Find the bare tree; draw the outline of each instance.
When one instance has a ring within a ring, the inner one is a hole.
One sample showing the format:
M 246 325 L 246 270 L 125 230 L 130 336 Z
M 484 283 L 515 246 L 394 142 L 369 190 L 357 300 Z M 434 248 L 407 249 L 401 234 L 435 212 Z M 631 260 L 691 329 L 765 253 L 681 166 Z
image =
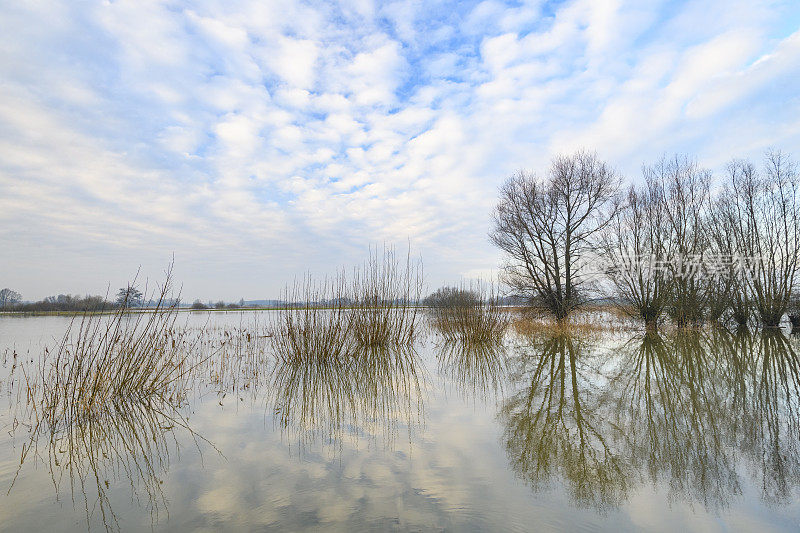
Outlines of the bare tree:
M 422 302 L 424 306 L 435 308 L 453 308 L 461 306 L 474 306 L 482 303 L 481 296 L 476 291 L 463 287 L 456 287 L 446 286 L 438 289 L 426 297 Z
M 580 151 L 568 156 L 560 155 L 553 159 L 547 178 L 543 180 L 532 174 L 521 171 L 510 178 L 501 189 L 490 237 L 493 243 L 505 252 L 507 260 L 503 279 L 515 292 L 528 298 L 531 303 L 544 309 L 560 321 L 566 319 L 572 311 L 586 301 L 589 277 L 586 262 L 587 255 L 595 251 L 600 233 L 614 217 L 619 207 L 618 194 L 620 180 L 614 171 L 593 153 Z
M 728 181 L 720 199 L 720 204 L 730 220 L 730 230 L 736 246 L 745 259 L 744 280 L 755 311 L 765 327 L 777 327 L 789 307 L 792 294 L 797 282 L 800 250 L 800 181 L 795 164 L 778 150 L 766 153 L 764 171 L 759 173 L 749 161 L 733 161 L 728 168 Z
M 729 302 L 730 316 L 738 326 L 746 326 L 752 317 L 752 297 L 749 283 L 746 278 L 746 272 L 740 268 L 736 259 L 743 256 L 744 252 L 739 231 L 744 214 L 742 210 L 745 206 L 736 198 L 736 194 L 731 188 L 730 183 L 734 182 L 741 186 L 745 182 L 754 183 L 755 167 L 748 161 L 732 161 L 727 167 L 729 183 L 713 201 L 711 212 L 711 233 L 715 248 L 721 255 L 731 258 L 730 263 L 724 275 L 730 282 L 731 288 Z
M 143 293 L 133 285 L 128 285 L 118 290 L 116 301 L 121 307 L 136 307 L 142 305 L 143 297 Z
M 655 327 L 669 300 L 670 285 L 665 271 L 658 267 L 657 261 L 665 256 L 664 247 L 670 230 L 659 187 L 648 186 L 641 188 L 631 186 L 628 192 L 625 205 L 610 225 L 603 241 L 601 252 L 609 265 L 607 273 L 615 294 L 624 310 L 644 320 L 647 327 Z
M 670 287 L 670 297 L 666 310 L 679 327 L 702 323 L 707 317 L 709 304 L 716 295 L 714 285 L 702 269 L 702 254 L 710 249 L 709 223 L 710 189 L 711 173 L 687 157 L 675 156 L 670 158 L 664 157 L 654 165 L 643 168 L 648 188 L 661 204 L 667 225 L 667 231 L 662 246 L 661 266 L 668 276 Z
M 0 289 L 0 309 L 6 308 L 11 306 L 20 302 L 22 296 L 17 292 L 9 288 Z

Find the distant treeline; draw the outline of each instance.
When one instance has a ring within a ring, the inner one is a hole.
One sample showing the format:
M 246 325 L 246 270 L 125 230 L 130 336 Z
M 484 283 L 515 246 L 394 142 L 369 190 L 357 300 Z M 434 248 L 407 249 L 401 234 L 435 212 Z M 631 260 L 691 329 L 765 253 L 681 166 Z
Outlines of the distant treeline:
M 524 297 L 515 295 L 510 295 L 502 296 L 491 293 L 487 294 L 483 287 L 479 285 L 467 286 L 469 285 L 463 285 L 458 287 L 452 286 L 441 287 L 422 300 L 421 304 L 426 307 L 437 308 L 454 308 L 467 307 L 487 303 L 497 306 L 524 306 L 528 304 L 528 300 Z
M 197 299 L 191 304 L 182 304 L 179 298 L 145 299 L 143 293 L 133 285 L 129 285 L 119 289 L 115 300 L 110 300 L 106 297 L 88 295 L 84 296 L 63 294 L 47 297 L 42 300 L 34 302 L 24 302 L 20 293 L 8 288 L 0 289 L 0 311 L 29 313 L 48 312 L 96 312 L 123 308 L 136 309 L 143 309 L 159 307 L 167 307 L 199 309 L 237 309 L 257 306 L 253 305 L 246 305 L 243 299 L 235 303 L 228 303 L 221 301 L 204 303 Z
M 113 309 L 118 307 L 117 303 L 108 301 L 104 297 L 98 296 L 91 296 L 63 295 L 50 296 L 40 301 L 34 302 L 21 302 L 7 303 L 1 308 L 5 311 L 28 312 L 73 312 L 96 311 L 108 309 Z
M 236 303 L 227 303 L 223 301 L 212 302 L 204 303 L 198 299 L 193 302 L 190 308 L 195 310 L 214 309 L 238 309 L 248 307 L 245 304 L 244 300 L 240 300 L 240 302 Z
M 0 307 L 2 311 L 35 313 L 40 312 L 93 312 L 118 309 L 124 306 L 131 308 L 144 308 L 155 307 L 158 302 L 154 300 L 144 300 L 138 301 L 133 305 L 118 301 L 111 301 L 101 296 L 91 295 L 83 296 L 62 294 L 55 296 L 50 296 L 35 302 L 24 302 L 20 301 L 4 302 Z M 169 299 L 161 304 L 168 306 L 174 305 L 179 306 L 180 302 L 175 299 Z

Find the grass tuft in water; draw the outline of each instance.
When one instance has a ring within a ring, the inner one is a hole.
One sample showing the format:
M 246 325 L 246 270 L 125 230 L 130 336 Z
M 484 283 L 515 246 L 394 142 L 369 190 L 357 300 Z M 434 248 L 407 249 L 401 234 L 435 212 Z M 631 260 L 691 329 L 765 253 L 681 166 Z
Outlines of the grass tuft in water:
M 458 293 L 467 295 L 437 306 L 431 308 L 432 322 L 435 328 L 450 342 L 476 343 L 495 342 L 500 342 L 511 321 L 508 310 L 499 305 L 497 297 L 493 289 L 486 290 L 481 284 L 474 284 L 467 289 L 463 287 Z
M 362 347 L 386 347 L 392 345 L 409 345 L 413 342 L 418 312 L 417 302 L 421 299 L 422 279 L 421 264 L 412 262 L 409 252 L 404 265 L 397 258 L 394 250 L 385 248 L 381 257 L 376 251 L 370 253 L 369 259 L 360 270 L 355 269 L 351 290 L 354 306 L 351 317 L 354 340 Z
M 383 348 L 393 346 L 411 346 L 417 333 L 418 312 L 417 303 L 421 292 L 422 278 L 420 264 L 413 264 L 409 256 L 404 265 L 397 260 L 393 250 L 386 249 L 381 256 L 376 252 L 371 252 L 369 260 L 360 268 L 355 269 L 351 278 L 341 272 L 320 282 L 308 276 L 284 290 L 282 299 L 285 303 L 277 314 L 272 330 L 277 356 L 281 360 L 286 361 L 322 358 L 336 360 L 346 357 L 364 348 Z
M 166 280 L 159 291 L 155 308 L 144 312 L 137 312 L 123 306 L 111 315 L 99 315 L 87 313 L 72 322 L 55 352 L 45 354 L 40 367 L 39 394 L 31 394 L 38 414 L 54 427 L 100 412 L 110 403 L 155 397 L 168 398 L 180 395 L 183 391 L 183 382 L 192 368 L 187 356 L 191 351 L 184 346 L 184 332 L 175 327 L 177 303 L 165 304 L 170 287 L 171 274 L 168 270 Z

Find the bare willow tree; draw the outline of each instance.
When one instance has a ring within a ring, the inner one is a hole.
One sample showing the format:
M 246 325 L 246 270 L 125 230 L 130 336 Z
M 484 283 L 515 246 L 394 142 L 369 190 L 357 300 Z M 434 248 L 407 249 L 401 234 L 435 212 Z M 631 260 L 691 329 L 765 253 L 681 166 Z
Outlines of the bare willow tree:
M 666 310 L 677 325 L 682 327 L 701 323 L 706 319 L 709 305 L 717 295 L 713 281 L 702 270 L 702 254 L 710 249 L 709 217 L 711 172 L 700 167 L 694 160 L 681 156 L 663 157 L 657 164 L 643 168 L 647 185 L 662 206 L 668 229 L 664 237 L 660 269 L 664 269 L 669 279 L 670 297 Z
M 0 309 L 13 306 L 21 301 L 21 295 L 17 292 L 8 288 L 0 289 Z
M 660 188 L 651 183 L 644 187 L 631 186 L 627 194 L 626 201 L 618 216 L 613 219 L 606 232 L 600 250 L 608 264 L 607 273 L 616 297 L 625 311 L 643 320 L 648 327 L 654 327 L 662 315 L 669 300 L 670 286 L 666 272 L 660 268 L 658 261 L 665 256 L 665 246 L 670 229 Z
M 731 296 L 729 300 L 730 316 L 737 325 L 745 326 L 752 320 L 752 295 L 746 272 L 737 258 L 743 257 L 743 251 L 739 231 L 743 206 L 737 198 L 737 194 L 731 190 L 730 182 L 743 185 L 742 181 L 753 183 L 751 179 L 755 172 L 755 168 L 750 162 L 735 160 L 728 164 L 727 169 L 729 182 L 716 197 L 712 204 L 711 215 L 712 239 L 718 252 L 723 255 L 730 258 L 729 264 L 724 274 L 731 284 Z M 744 175 L 751 176 L 744 179 Z
M 500 197 L 493 216 L 493 227 L 490 233 L 491 241 L 507 255 L 503 280 L 517 293 L 529 299 L 532 304 L 548 312 L 559 321 L 566 319 L 571 312 L 586 301 L 592 274 L 586 263 L 587 256 L 595 251 L 601 233 L 615 216 L 619 208 L 618 193 L 620 181 L 616 173 L 593 152 L 579 151 L 571 155 L 559 155 L 553 159 L 546 179 L 541 179 L 533 174 L 521 171 L 512 176 L 501 188 Z
M 731 163 L 728 168 L 728 181 L 720 197 L 721 207 L 730 222 L 729 230 L 739 251 L 744 257 L 744 280 L 755 311 L 762 324 L 767 327 L 778 326 L 783 316 L 787 312 L 798 277 L 800 246 L 800 179 L 795 164 L 786 156 L 778 151 L 770 151 L 766 153 L 764 169 L 761 173 L 748 161 L 738 160 Z

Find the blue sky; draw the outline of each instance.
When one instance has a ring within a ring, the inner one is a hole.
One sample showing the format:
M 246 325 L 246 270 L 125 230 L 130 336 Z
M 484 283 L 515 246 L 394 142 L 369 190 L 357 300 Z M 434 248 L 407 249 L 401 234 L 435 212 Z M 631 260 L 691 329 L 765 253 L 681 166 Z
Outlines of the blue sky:
M 143 277 L 157 280 L 173 255 L 185 299 L 275 298 L 284 284 L 307 271 L 322 274 L 363 261 L 371 244 L 411 245 L 423 259 L 429 287 L 492 273 L 501 263 L 486 236 L 498 186 L 517 168 L 544 171 L 552 154 L 582 148 L 594 149 L 631 181 L 638 180 L 641 165 L 671 152 L 689 153 L 719 174 L 732 156 L 759 159 L 768 146 L 800 155 L 800 2 L 709 1 L 415 2 L 167 1 L 5 2 L 0 8 L 0 274 L 0 282 L 33 300 L 58 292 L 99 293 L 122 284 L 141 267 Z

